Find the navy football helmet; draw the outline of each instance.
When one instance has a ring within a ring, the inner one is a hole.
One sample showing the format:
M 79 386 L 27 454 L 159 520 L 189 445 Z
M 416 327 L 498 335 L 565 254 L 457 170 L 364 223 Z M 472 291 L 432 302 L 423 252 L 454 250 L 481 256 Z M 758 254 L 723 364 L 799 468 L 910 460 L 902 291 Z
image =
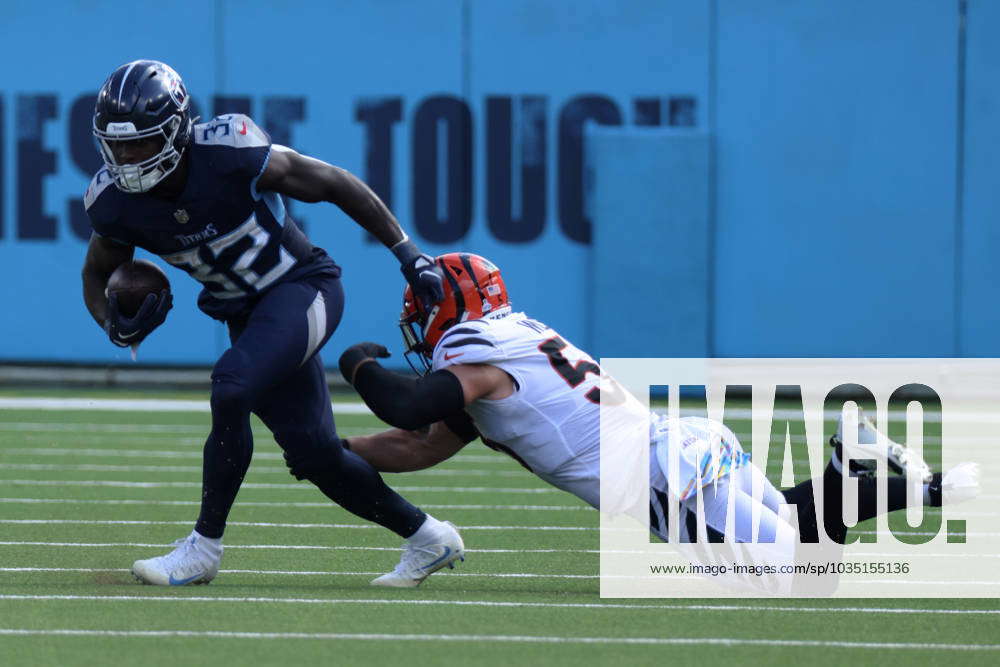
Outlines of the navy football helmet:
M 150 60 L 138 60 L 123 65 L 116 69 L 105 82 L 98 93 L 93 122 L 93 133 L 98 141 L 103 160 L 116 185 L 120 190 L 131 193 L 147 192 L 176 168 L 191 138 L 193 120 L 189 115 L 190 100 L 181 78 L 172 68 L 161 62 Z M 163 143 L 157 154 L 136 163 L 125 164 L 115 155 L 115 142 L 162 139 Z

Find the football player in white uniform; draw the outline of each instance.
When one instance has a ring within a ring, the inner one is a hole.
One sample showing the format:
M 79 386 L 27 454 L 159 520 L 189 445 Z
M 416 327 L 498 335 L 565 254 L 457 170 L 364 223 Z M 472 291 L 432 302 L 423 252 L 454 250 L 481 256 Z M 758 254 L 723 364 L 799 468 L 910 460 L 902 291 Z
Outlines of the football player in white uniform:
M 479 436 L 488 447 L 507 453 L 543 480 L 607 512 L 609 499 L 600 499 L 601 404 L 619 406 L 626 412 L 647 409 L 604 374 L 593 359 L 544 324 L 512 310 L 499 269 L 485 258 L 465 253 L 452 253 L 436 258 L 446 277 L 445 298 L 427 312 L 407 287 L 400 324 L 409 357 L 416 356 L 426 372 L 417 379 L 384 369 L 376 359 L 389 356 L 386 348 L 375 343 L 361 343 L 348 348 L 340 358 L 340 370 L 378 417 L 397 428 L 373 435 L 350 437 L 346 445 L 381 471 L 401 472 L 425 469 L 448 458 Z M 671 420 L 655 415 L 650 419 L 650 508 L 630 508 L 629 514 L 649 524 L 651 532 L 667 539 L 667 500 L 672 496 L 682 506 L 682 541 L 696 536 L 695 498 L 701 494 L 707 531 L 724 535 L 729 489 L 735 489 L 735 537 L 738 542 L 752 542 L 750 515 L 760 514 L 759 538 L 766 530 L 779 549 L 794 551 L 796 542 L 819 542 L 812 480 L 780 493 L 753 464 L 730 429 L 719 423 L 693 417 Z M 924 479 L 924 503 L 940 507 L 943 487 L 951 503 L 978 491 L 977 472 L 972 464 L 963 464 L 946 474 L 932 473 L 914 451 L 894 443 L 880 452 L 897 473 L 906 469 Z M 831 541 L 842 544 L 848 531 L 842 520 L 842 425 L 830 441 L 836 448 L 824 475 L 823 524 Z M 857 470 L 850 461 L 859 482 L 858 521 L 871 518 L 877 511 L 875 479 L 871 470 Z M 857 452 L 851 452 L 851 459 L 874 459 L 879 453 L 873 424 L 860 415 Z M 902 477 L 889 478 L 889 512 L 906 506 L 906 480 Z M 797 527 L 779 514 L 782 504 L 795 504 L 798 511 Z M 679 469 L 670 476 L 671 448 Z M 614 501 L 620 510 L 629 502 Z

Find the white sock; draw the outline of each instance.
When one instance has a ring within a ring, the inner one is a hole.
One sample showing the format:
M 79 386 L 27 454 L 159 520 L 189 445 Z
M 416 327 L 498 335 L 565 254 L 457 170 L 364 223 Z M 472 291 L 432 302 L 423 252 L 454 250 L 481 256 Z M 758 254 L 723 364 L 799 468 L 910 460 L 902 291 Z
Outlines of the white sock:
M 831 463 L 837 472 L 843 474 L 843 466 L 841 461 L 837 454 L 836 448 L 832 454 L 831 459 Z
M 195 530 L 194 529 L 189 537 L 189 539 L 193 538 L 197 547 L 201 550 L 212 555 L 219 555 L 222 551 L 222 538 L 210 538 L 202 535 Z
M 440 521 L 428 514 L 425 521 L 415 533 L 407 539 L 416 544 L 424 544 L 438 540 L 438 527 L 444 523 Z

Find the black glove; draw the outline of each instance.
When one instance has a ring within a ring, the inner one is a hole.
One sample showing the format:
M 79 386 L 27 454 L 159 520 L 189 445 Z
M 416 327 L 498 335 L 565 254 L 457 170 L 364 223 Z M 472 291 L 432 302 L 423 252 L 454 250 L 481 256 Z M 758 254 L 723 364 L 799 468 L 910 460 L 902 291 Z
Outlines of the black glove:
M 154 330 L 164 322 L 169 311 L 172 307 L 172 295 L 168 290 L 164 290 L 158 295 L 152 293 L 147 295 L 142 305 L 134 317 L 129 318 L 122 316 L 118 309 L 117 294 L 112 294 L 108 296 L 107 317 L 103 327 L 112 343 L 120 347 L 126 347 L 140 343 Z
M 345 380 L 349 383 L 353 385 L 354 377 L 359 363 L 366 358 L 387 358 L 391 356 L 387 348 L 379 344 L 371 342 L 363 342 L 351 346 L 344 351 L 340 357 L 339 362 L 340 371 Z
M 425 310 L 429 310 L 437 303 L 444 299 L 444 275 L 441 269 L 436 263 L 433 257 L 422 253 L 412 241 L 404 240 L 391 249 L 401 263 L 401 271 L 412 289 L 414 294 Z

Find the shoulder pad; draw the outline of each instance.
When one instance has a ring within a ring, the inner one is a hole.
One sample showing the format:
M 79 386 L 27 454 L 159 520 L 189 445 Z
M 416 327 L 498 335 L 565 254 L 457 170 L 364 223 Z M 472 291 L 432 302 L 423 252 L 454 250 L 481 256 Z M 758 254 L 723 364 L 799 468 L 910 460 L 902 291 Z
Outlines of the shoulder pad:
M 112 184 L 112 179 L 106 168 L 102 167 L 95 175 L 92 179 L 85 193 L 84 202 L 86 209 L 90 209 L 93 204 L 107 187 Z
M 242 114 L 227 114 L 215 118 L 208 122 L 196 124 L 193 129 L 194 143 L 204 145 L 220 145 L 241 148 L 269 146 L 271 142 L 270 137 L 247 116 Z
M 433 354 L 432 364 L 434 369 L 444 368 L 450 365 L 468 363 L 490 363 L 504 359 L 504 353 L 499 341 L 490 330 L 489 323 L 483 319 L 456 324 L 444 334 L 435 347 Z

